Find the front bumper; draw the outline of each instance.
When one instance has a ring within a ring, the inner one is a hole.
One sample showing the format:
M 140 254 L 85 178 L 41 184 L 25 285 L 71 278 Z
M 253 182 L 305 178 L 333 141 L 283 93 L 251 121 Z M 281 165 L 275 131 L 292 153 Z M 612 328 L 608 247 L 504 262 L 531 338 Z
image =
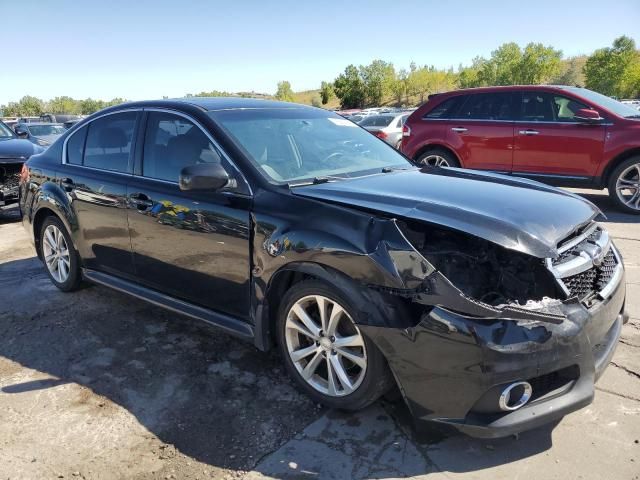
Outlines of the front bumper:
M 418 427 L 428 425 L 446 430 L 454 429 L 475 437 L 493 438 L 507 436 L 552 422 L 592 402 L 595 383 L 608 364 L 615 351 L 622 325 L 627 319 L 624 309 L 626 291 L 624 273 L 608 297 L 588 310 L 579 302 L 562 305 L 566 320 L 559 324 L 540 322 L 468 317 L 440 307 L 433 307 L 415 327 L 404 329 L 362 326 L 364 330 L 384 353 Z M 533 399 L 519 410 L 503 412 L 497 406 L 498 393 L 506 386 L 517 381 L 528 381 L 534 386 Z

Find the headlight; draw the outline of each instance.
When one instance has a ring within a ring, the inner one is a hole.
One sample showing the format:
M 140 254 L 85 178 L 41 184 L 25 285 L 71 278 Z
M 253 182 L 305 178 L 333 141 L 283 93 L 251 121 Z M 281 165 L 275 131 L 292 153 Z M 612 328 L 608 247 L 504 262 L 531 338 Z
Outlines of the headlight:
M 544 265 L 544 260 L 505 248 L 480 238 L 451 230 L 419 224 L 405 224 L 402 228 L 404 234 L 416 249 L 441 273 L 454 285 L 467 296 L 490 305 L 500 305 L 517 303 L 524 306 L 529 300 L 538 301 L 546 297 L 555 298 L 564 298 L 552 274 Z

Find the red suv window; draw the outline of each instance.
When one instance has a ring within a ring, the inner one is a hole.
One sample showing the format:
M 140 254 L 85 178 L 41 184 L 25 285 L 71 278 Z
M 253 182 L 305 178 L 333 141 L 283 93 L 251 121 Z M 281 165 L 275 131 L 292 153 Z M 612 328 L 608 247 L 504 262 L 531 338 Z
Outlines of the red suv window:
M 513 95 L 509 93 L 486 93 L 482 94 L 476 94 L 470 95 L 457 114 L 455 118 L 464 119 L 489 120 L 513 120 L 513 114 L 512 101 Z

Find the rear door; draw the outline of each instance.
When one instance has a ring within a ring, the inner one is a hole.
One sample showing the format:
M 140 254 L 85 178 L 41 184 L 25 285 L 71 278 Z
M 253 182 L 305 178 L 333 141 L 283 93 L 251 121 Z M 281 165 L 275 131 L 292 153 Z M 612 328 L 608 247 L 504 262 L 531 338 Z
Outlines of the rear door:
M 575 113 L 580 109 L 589 107 L 570 97 L 549 92 L 526 91 L 521 94 L 519 102 L 519 116 L 516 127 L 513 173 L 559 184 L 589 184 L 595 174 L 603 156 L 606 126 L 602 124 L 589 124 L 575 121 Z
M 506 172 L 510 172 L 512 168 L 514 132 L 514 95 L 508 91 L 498 93 L 481 93 L 469 95 L 464 103 L 458 110 L 454 119 L 447 121 L 447 143 L 452 146 L 459 156 L 464 167 L 468 168 Z
M 252 200 L 243 187 L 244 184 L 210 136 L 193 120 L 180 114 L 166 111 L 148 111 L 146 121 L 146 128 L 136 174 L 126 189 L 129 203 L 128 217 L 137 280 L 149 287 L 211 309 L 244 318 L 248 318 L 250 285 L 249 211 Z M 204 162 L 221 162 L 232 179 L 229 187 L 220 191 L 205 192 L 181 191 L 178 184 L 179 174 L 183 167 Z
M 133 265 L 127 218 L 126 186 L 132 172 L 135 133 L 141 112 L 137 111 L 127 111 L 109 114 L 92 121 L 69 136 L 65 143 L 63 163 L 58 172 L 58 182 L 68 194 L 80 228 L 74 235 L 85 267 L 122 276 L 129 276 L 133 274 Z

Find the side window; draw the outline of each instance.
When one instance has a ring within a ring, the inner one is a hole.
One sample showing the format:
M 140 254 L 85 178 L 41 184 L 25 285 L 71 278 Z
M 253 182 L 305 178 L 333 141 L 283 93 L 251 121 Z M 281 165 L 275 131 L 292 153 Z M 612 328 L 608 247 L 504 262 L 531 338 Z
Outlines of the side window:
M 559 122 L 575 122 L 575 116 L 578 110 L 588 108 L 587 106 L 573 99 L 564 96 L 554 95 L 553 98 L 553 106 L 556 119 Z
M 144 145 L 142 168 L 142 174 L 147 177 L 164 180 L 177 182 L 181 171 L 184 167 L 200 163 L 220 163 L 222 158 L 219 152 L 202 130 L 190 121 L 183 117 L 169 113 L 159 112 L 150 112 L 148 116 Z
M 71 135 L 66 146 L 67 157 L 66 159 L 67 163 L 75 165 L 82 165 L 82 163 L 84 153 L 85 143 L 87 132 L 87 128 L 86 125 Z
M 513 120 L 512 109 L 512 95 L 508 93 L 486 93 L 484 94 L 476 94 L 470 95 L 456 116 L 456 118 L 464 119 L 483 120 Z
M 555 121 L 554 108 L 552 105 L 551 97 L 549 94 L 542 92 L 524 92 L 522 95 L 520 120 L 524 121 L 533 122 L 551 122 Z
M 128 172 L 129 170 L 131 148 L 137 112 L 125 112 L 106 116 L 89 123 L 84 154 L 84 166 L 119 172 Z
M 455 96 L 444 101 L 439 104 L 426 114 L 425 114 L 423 118 L 427 118 L 436 119 L 440 118 L 445 119 L 454 117 L 459 106 L 466 97 L 464 96 Z

